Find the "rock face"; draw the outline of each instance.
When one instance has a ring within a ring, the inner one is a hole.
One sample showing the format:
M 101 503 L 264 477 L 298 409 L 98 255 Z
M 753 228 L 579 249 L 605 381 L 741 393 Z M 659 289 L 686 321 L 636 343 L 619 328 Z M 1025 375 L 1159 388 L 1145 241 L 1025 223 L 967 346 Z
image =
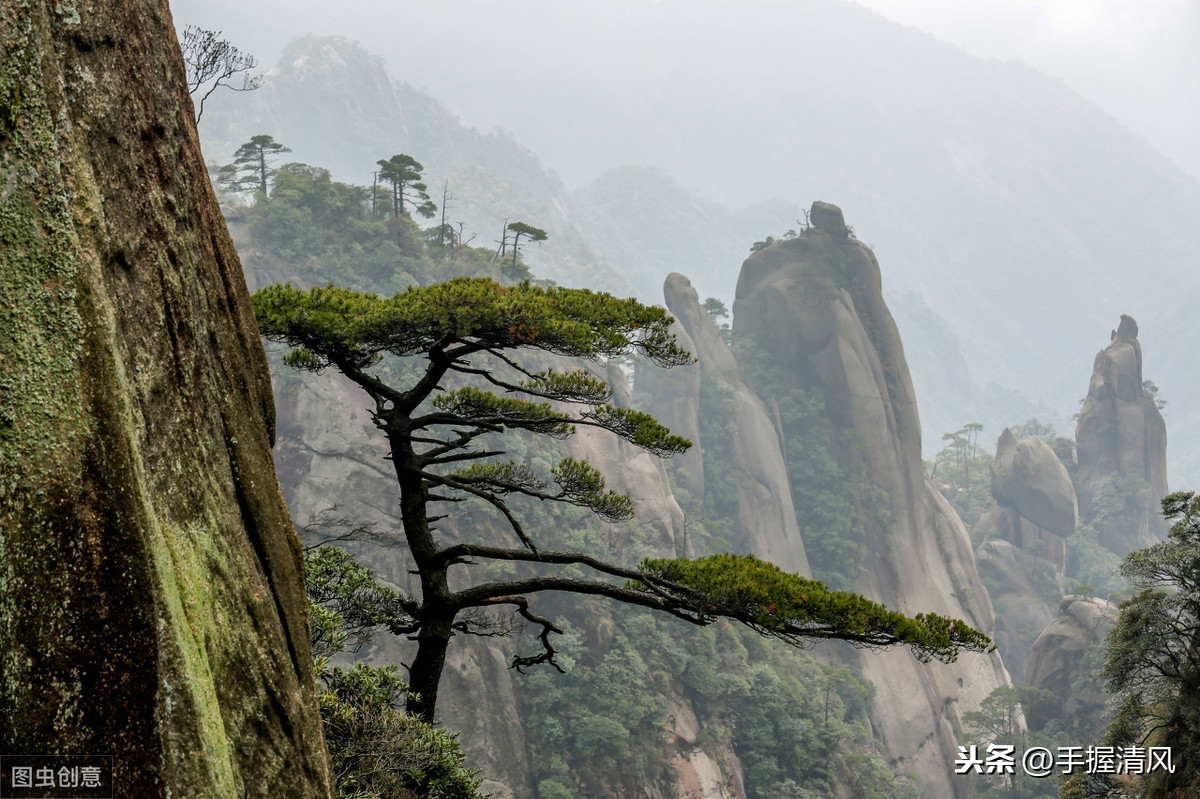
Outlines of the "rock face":
M 693 365 L 666 370 L 640 365 L 636 372 L 635 387 L 639 403 L 673 432 L 689 439 L 694 445 L 686 452 L 673 456 L 675 472 L 683 486 L 698 505 L 704 502 L 703 444 L 699 429 L 701 366 Z M 677 317 L 670 329 L 680 346 L 693 354 L 697 352 L 696 345 Z
M 1096 527 L 1102 544 L 1120 556 L 1163 539 L 1166 528 L 1158 512 L 1158 503 L 1167 493 L 1165 424 L 1151 394 L 1143 388 L 1142 356 L 1136 320 L 1123 314 L 1118 329 L 1113 331 L 1111 343 L 1097 355 L 1087 395 L 1075 430 L 1082 517 Z
M 645 544 L 653 548 L 657 557 L 682 557 L 684 545 L 684 514 L 671 490 L 663 460 L 606 431 L 583 427 L 564 443 L 569 456 L 589 461 L 601 471 L 609 488 L 630 497 L 634 502 L 637 522 L 652 531 Z M 604 374 L 597 375 L 606 380 L 613 391 L 613 402 L 629 408 L 630 390 L 623 373 L 610 363 Z
M 975 525 L 976 538 L 983 541 L 976 554 L 980 575 L 989 589 L 997 619 L 997 641 L 1013 679 L 1021 680 L 1036 635 L 1055 617 L 1062 592 L 1067 538 L 1073 533 L 1079 519 L 1074 489 L 1066 469 L 1047 443 L 1038 438 L 1017 439 L 1008 428 L 1000 436 L 991 470 L 992 490 L 997 506 L 983 515 Z
M 858 516 L 866 537 L 854 589 L 903 612 L 930 611 L 961 618 L 984 632 L 993 629 L 992 611 L 960 519 L 923 476 L 917 407 L 898 331 L 882 298 L 879 267 L 870 249 L 848 235 L 839 209 L 819 202 L 810 215 L 815 227 L 796 238 L 753 254 L 743 265 L 734 302 L 734 341 L 761 349 L 791 386 L 825 397 L 824 417 L 830 430 L 844 432 L 830 450 L 848 472 L 864 474 L 868 484 L 885 493 L 886 506 L 868 513 L 866 498 L 860 498 Z M 970 787 L 950 769 L 956 754 L 955 714 L 972 709 L 995 688 L 1009 681 L 998 655 L 969 655 L 952 665 L 922 665 L 904 651 L 859 655 L 857 664 L 878 689 L 871 718 L 900 772 L 916 772 L 924 796 L 964 796 Z
M 729 466 L 736 499 L 736 521 L 748 551 L 774 563 L 789 572 L 810 576 L 811 572 L 793 505 L 779 431 L 772 412 L 741 379 L 736 361 L 709 314 L 700 306 L 698 294 L 685 276 L 673 272 L 664 283 L 666 305 L 686 333 L 698 362 L 699 380 L 709 382 L 715 390 L 728 398 L 724 410 L 729 431 L 728 451 L 720 455 Z M 668 417 L 675 410 L 663 400 L 662 395 L 639 388 L 639 398 L 647 404 L 653 414 L 663 409 Z M 694 416 L 692 421 L 681 420 L 680 430 L 697 428 Z M 689 410 L 699 407 L 696 400 L 684 400 Z
M 1019 441 L 1007 428 L 998 439 L 995 459 L 991 465 L 992 493 L 999 504 L 1013 509 L 1022 517 L 1046 532 L 1061 538 L 1069 537 L 1074 531 L 1078 520 L 1078 508 L 1074 489 L 1065 467 L 1046 442 L 1039 438 L 1028 438 Z M 1047 556 L 1061 564 L 1061 559 L 1056 552 L 1046 551 Z M 1029 549 L 1034 542 L 1013 541 Z
M 114 796 L 330 796 L 329 775 L 314 687 L 299 545 L 274 475 L 271 452 L 273 409 L 266 364 L 238 261 L 212 195 L 184 85 L 184 69 L 166 2 L 8 3 L 0 14 L 0 333 L 0 753 L 111 754 L 116 764 Z
M 1114 626 L 1117 612 L 1116 606 L 1103 599 L 1074 596 L 1062 598 L 1059 613 L 1037 638 L 1027 668 L 1026 683 L 1047 692 L 1026 711 L 1030 727 L 1040 729 L 1048 720 L 1060 720 L 1065 723 L 1065 729 L 1083 734 L 1078 740 L 1089 740 L 1101 731 L 1082 727 L 1085 719 L 1096 717 L 1105 704 L 1105 697 L 1097 680 L 1080 687 L 1079 676 L 1098 674 L 1104 650 L 1105 639 Z
M 995 639 L 1014 682 L 1023 680 L 1027 662 L 1035 640 L 1045 626 L 1054 618 L 1063 589 L 1062 574 L 1050 561 L 1027 553 L 1004 538 L 993 538 L 980 545 L 975 554 L 979 574 L 989 592 L 997 621 Z M 979 522 L 987 524 L 986 517 Z

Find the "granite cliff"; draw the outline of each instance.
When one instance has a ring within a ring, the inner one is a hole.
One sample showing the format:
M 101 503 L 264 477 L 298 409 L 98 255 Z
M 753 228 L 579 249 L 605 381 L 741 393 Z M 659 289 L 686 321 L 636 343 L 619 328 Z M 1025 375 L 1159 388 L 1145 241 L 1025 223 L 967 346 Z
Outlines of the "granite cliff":
M 230 797 L 259 796 L 328 797 L 329 775 L 315 693 L 299 545 L 275 477 L 271 453 L 273 410 L 267 367 L 238 260 L 217 207 L 200 151 L 166 0 L 78 3 L 6 2 L 0 23 L 0 754 L 110 754 L 115 765 L 113 795 Z
M 1114 625 L 1118 610 L 1116 605 L 1103 599 L 1071 595 L 1063 598 L 1057 615 L 1043 630 L 1035 641 L 1026 669 L 1026 683 L 1042 691 L 1025 711 L 1031 728 L 1040 729 L 1050 721 L 1057 721 L 1062 728 L 1073 733 L 1076 740 L 1093 740 L 1104 731 L 1096 720 L 1104 718 L 1106 695 L 1102 689 L 1099 674 L 1105 650 L 1105 640 Z
M 713 411 L 721 416 L 720 423 L 728 431 L 723 442 L 708 441 L 710 449 L 720 443 L 721 447 L 708 453 L 709 470 L 717 458 L 723 462 L 722 478 L 734 498 L 732 511 L 742 548 L 791 572 L 811 577 L 811 573 L 790 492 L 782 433 L 770 409 L 741 378 L 737 363 L 709 314 L 702 309 L 697 292 L 685 276 L 673 272 L 663 285 L 666 303 L 691 344 L 700 368 L 692 370 L 695 382 L 687 386 L 663 383 L 688 379 L 689 375 L 663 377 L 647 369 L 639 371 L 636 383 L 641 403 L 681 430 L 692 431 L 701 457 L 681 462 L 689 489 L 703 497 L 706 482 L 715 479 L 704 474 L 704 440 L 699 431 L 699 382 L 703 382 L 724 400 Z M 694 476 L 697 469 L 701 472 L 699 481 Z
M 1167 493 L 1166 456 L 1166 427 L 1154 398 L 1144 385 L 1141 348 L 1136 320 L 1122 314 L 1118 328 L 1111 333 L 1111 343 L 1097 354 L 1088 390 L 1076 429 L 1080 507 L 1083 517 L 1096 527 L 1101 543 L 1120 557 L 1164 539 L 1167 530 L 1159 514 L 1159 502 Z
M 978 575 L 967 535 L 956 513 L 924 477 L 916 402 L 899 334 L 882 297 L 879 266 L 869 248 L 850 236 L 839 207 L 818 202 L 811 209 L 812 227 L 796 238 L 752 255 L 743 265 L 733 309 L 735 349 L 763 353 L 781 385 L 820 398 L 828 451 L 851 479 L 854 495 L 845 499 L 856 515 L 860 558 L 851 571 L 853 590 L 905 612 L 931 611 L 965 619 L 980 630 L 991 631 L 994 623 L 990 601 Z M 969 656 L 952 665 L 924 665 L 902 652 L 857 655 L 855 663 L 878 690 L 871 718 L 898 770 L 915 772 L 925 796 L 965 796 L 971 787 L 950 768 L 956 753 L 957 714 L 972 709 L 995 688 L 1010 681 L 998 654 Z M 812 560 L 817 578 L 829 564 Z

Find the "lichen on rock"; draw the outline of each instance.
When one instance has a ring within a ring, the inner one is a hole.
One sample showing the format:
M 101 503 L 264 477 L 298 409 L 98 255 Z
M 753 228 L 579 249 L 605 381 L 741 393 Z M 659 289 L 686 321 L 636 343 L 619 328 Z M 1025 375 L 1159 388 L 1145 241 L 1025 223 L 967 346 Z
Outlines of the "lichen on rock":
M 86 6 L 40 0 L 4 4 L 0 18 L 0 753 L 113 755 L 116 794 L 142 796 L 328 796 L 329 782 L 314 688 L 299 546 L 275 479 L 270 450 L 272 403 L 266 365 L 238 263 L 208 183 L 184 86 L 182 61 L 165 2 L 99 2 Z

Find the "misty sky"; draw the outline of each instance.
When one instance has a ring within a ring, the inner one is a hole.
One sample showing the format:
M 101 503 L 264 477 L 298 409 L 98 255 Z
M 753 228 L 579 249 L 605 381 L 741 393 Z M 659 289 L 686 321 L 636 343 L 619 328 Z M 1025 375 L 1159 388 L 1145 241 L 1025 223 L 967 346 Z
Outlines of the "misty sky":
M 1196 177 L 1200 179 L 1200 2 L 1193 0 L 970 0 L 857 0 L 888 18 L 920 29 L 983 57 L 1020 60 L 1062 80 L 1121 120 Z
M 902 24 L 913 26 L 981 57 L 1019 60 L 1060 79 L 1122 121 L 1200 180 L 1200 3 L 1195 0 L 959 0 L 860 0 L 860 4 Z M 490 53 L 497 42 L 507 42 L 518 55 L 530 37 L 555 37 L 557 27 L 581 19 L 594 26 L 601 17 L 573 16 L 580 4 L 547 3 L 542 0 L 450 0 L 428 3 L 347 0 L 336 5 L 323 0 L 173 0 L 172 7 L 177 25 L 191 23 L 224 32 L 235 44 L 258 55 L 263 66 L 273 66 L 283 45 L 293 37 L 308 34 L 347 36 L 384 57 L 398 79 L 426 89 L 462 115 L 467 124 L 487 129 L 506 121 L 490 118 L 495 109 L 461 90 L 472 65 L 461 63 L 471 52 Z M 608 24 L 621 25 L 617 2 Z M 694 3 L 698 16 L 706 6 Z M 484 24 L 469 24 L 468 16 Z
M 1195 339 L 1163 331 L 1181 304 L 1196 304 L 1183 289 L 1196 285 L 1194 248 L 1174 259 L 1173 241 L 1193 242 L 1197 186 L 1090 112 L 1093 103 L 1200 181 L 1200 0 L 754 0 L 744 3 L 697 0 L 325 0 L 171 0 L 175 22 L 216 30 L 271 69 L 287 43 L 301 35 L 343 36 L 382 58 L 394 78 L 424 91 L 477 130 L 505 129 L 560 178 L 569 194 L 623 165 L 658 168 L 687 192 L 733 209 L 773 200 L 827 199 L 848 208 L 886 263 L 890 284 L 914 293 L 958 335 L 974 381 L 1026 393 L 1061 430 L 1069 430 L 1081 379 L 1117 313 L 1130 313 L 1158 337 L 1146 365 L 1172 401 L 1174 419 L 1188 418 L 1182 397 L 1196 395 L 1185 359 L 1169 370 L 1163 341 Z M 1136 298 L 1128 289 L 1123 266 L 1144 256 L 1116 227 L 1152 205 L 1165 233 L 1154 239 L 1164 255 L 1151 266 L 1178 272 L 1146 283 Z M 994 152 L 1030 191 L 1005 208 L 1031 224 L 997 227 L 1009 215 L 987 211 L 996 197 L 987 159 Z M 1028 174 L 1020 170 L 1043 150 L 1033 135 L 1060 141 L 1041 121 L 1088 119 L 1072 144 Z M 963 252 L 945 247 L 917 210 L 928 207 L 953 215 L 975 273 L 956 266 Z M 928 177 L 949 171 L 982 188 L 957 205 L 927 194 Z M 909 126 L 912 141 L 891 131 L 858 153 L 854 132 L 879 123 L 870 110 L 877 106 Z M 998 308 L 1023 281 L 1059 281 L 1015 305 L 1021 311 L 982 317 L 979 307 Z M 740 253 L 732 253 L 702 291 L 728 299 Z M 981 58 L 1024 63 L 1079 93 L 1085 104 L 1018 65 L 966 63 L 953 48 Z M 357 155 L 366 168 L 335 170 L 335 178 L 366 184 L 374 154 Z M 1035 320 L 1060 325 L 1053 351 L 1044 346 Z M 956 140 L 955 126 L 968 119 L 980 121 L 968 142 Z M 338 120 L 324 120 L 332 148 L 344 138 Z M 1031 230 L 1055 232 L 1036 246 L 1017 242 Z M 299 160 L 330 165 L 293 142 Z M 1089 202 L 1074 203 L 1078 186 L 1090 186 Z M 938 419 L 927 428 L 947 431 L 957 420 Z M 899 33 L 876 15 L 916 30 Z M 1100 267 L 1088 259 L 1104 240 Z M 232 139 L 213 149 L 232 153 Z M 807 125 L 824 112 L 827 125 Z M 355 147 L 349 122 L 344 143 Z

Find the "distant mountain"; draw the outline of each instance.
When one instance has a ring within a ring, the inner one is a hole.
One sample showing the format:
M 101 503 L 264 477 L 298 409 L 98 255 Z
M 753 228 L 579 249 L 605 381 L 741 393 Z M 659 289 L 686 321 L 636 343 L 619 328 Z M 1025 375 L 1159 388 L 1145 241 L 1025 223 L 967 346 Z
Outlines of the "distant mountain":
M 436 99 L 392 78 L 382 59 L 343 39 L 306 37 L 288 44 L 277 66 L 266 73 L 263 87 L 253 93 L 226 94 L 206 112 L 201 129 L 207 158 L 220 164 L 230 160 L 238 146 L 255 134 L 266 133 L 293 150 L 279 159 L 304 162 L 329 169 L 335 179 L 370 186 L 377 161 L 398 153 L 409 153 L 424 165 L 429 194 L 441 208 L 443 186 L 450 192 L 446 222 L 457 226 L 462 221 L 465 238 L 475 234 L 475 246 L 485 246 L 500 235 L 505 219 L 526 221 L 550 232 L 550 240 L 540 248 L 528 248 L 525 259 L 539 276 L 628 294 L 629 286 L 584 241 L 567 216 L 567 197 L 559 180 L 528 150 L 504 133 L 483 133 L 465 126 Z M 436 217 L 423 224 L 430 226 L 440 223 Z
M 735 210 L 679 185 L 670 175 L 653 167 L 623 166 L 610 171 L 571 194 L 573 212 L 584 234 L 602 247 L 611 265 L 628 279 L 641 294 L 661 302 L 664 278 L 673 271 L 685 272 L 704 297 L 717 296 L 731 304 L 735 286 L 728 278 L 730 269 L 749 256 L 751 243 L 772 235 L 777 239 L 788 229 L 801 229 L 802 212 L 796 203 L 774 200 Z
M 805 208 L 814 198 L 838 203 L 879 257 L 891 292 L 915 291 L 956 332 L 979 382 L 1020 388 L 1069 417 L 1087 388 L 1075 376 L 1087 373 L 1100 334 L 1123 312 L 1140 319 L 1149 353 L 1160 334 L 1155 320 L 1177 306 L 1178 289 L 1200 282 L 1200 185 L 1117 122 L 1058 82 L 1017 63 L 983 60 L 845 0 L 751 0 L 736 4 L 697 4 L 679 0 L 556 3 L 543 0 L 486 4 L 451 0 L 412 12 L 412 24 L 426 29 L 438 18 L 455 19 L 453 37 L 424 37 L 388 54 L 392 69 L 436 93 L 474 124 L 503 125 L 577 189 L 621 164 L 653 164 L 683 187 L 721 204 L 738 205 L 780 197 Z M 724 276 L 731 285 L 741 262 L 729 262 Z
M 579 26 L 601 12 L 585 3 L 531 17 L 520 55 L 501 51 L 505 24 L 492 9 L 462 15 L 438 60 L 437 87 L 463 93 L 435 98 L 391 78 L 382 60 L 343 40 L 309 38 L 292 43 L 259 92 L 226 96 L 206 114 L 202 128 L 209 157 L 224 161 L 247 136 L 266 131 L 293 147 L 295 159 L 329 167 L 341 179 L 368 184 L 377 158 L 408 151 L 423 161 L 435 200 L 445 179 L 453 197 L 449 219 L 482 244 L 495 240 L 506 216 L 549 228 L 552 239 L 528 254 L 535 271 L 557 280 L 628 292 L 658 302 L 657 286 L 672 270 L 690 275 L 703 296 L 730 297 L 736 273 L 752 242 L 796 226 L 796 209 L 817 198 L 837 202 L 882 262 L 884 287 L 908 346 L 930 455 L 941 433 L 970 421 L 983 421 L 990 433 L 1037 415 L 1068 435 L 1097 338 L 1123 312 L 1141 320 L 1147 352 L 1147 377 L 1171 388 L 1168 426 L 1189 413 L 1187 397 L 1199 395 L 1156 369 L 1156 346 L 1176 335 L 1181 297 L 1199 288 L 1200 185 L 1065 86 L 1018 64 L 984 61 L 840 0 L 796 4 L 759 0 L 737 12 L 726 8 L 689 16 L 676 0 L 642 3 L 615 1 L 610 20 L 584 34 Z M 392 53 L 392 62 L 430 79 L 428 43 L 416 42 Z M 517 135 L 474 131 L 442 102 L 508 126 Z M 739 54 L 748 71 L 735 74 L 724 54 Z M 545 164 L 551 163 L 578 184 L 569 190 Z M 482 19 L 495 25 L 491 38 L 474 30 Z
M 626 167 L 615 168 L 570 195 L 574 218 L 585 237 L 603 251 L 608 263 L 644 297 L 660 302 L 664 277 L 675 270 L 686 274 L 703 298 L 715 296 L 731 307 L 735 285 L 729 281 L 729 268 L 750 256 L 750 244 L 771 237 L 777 240 L 804 228 L 803 210 L 791 203 L 775 199 L 736 211 L 683 188 L 665 172 L 651 167 Z M 1038 416 L 1069 435 L 1072 426 L 1065 413 L 1060 420 L 1048 405 L 1036 403 L 1020 390 L 978 385 L 956 332 L 913 289 L 896 288 L 890 279 L 891 262 L 884 260 L 885 293 L 905 340 L 925 431 L 925 453 L 930 459 L 941 447 L 940 435 L 976 421 L 993 431 Z

